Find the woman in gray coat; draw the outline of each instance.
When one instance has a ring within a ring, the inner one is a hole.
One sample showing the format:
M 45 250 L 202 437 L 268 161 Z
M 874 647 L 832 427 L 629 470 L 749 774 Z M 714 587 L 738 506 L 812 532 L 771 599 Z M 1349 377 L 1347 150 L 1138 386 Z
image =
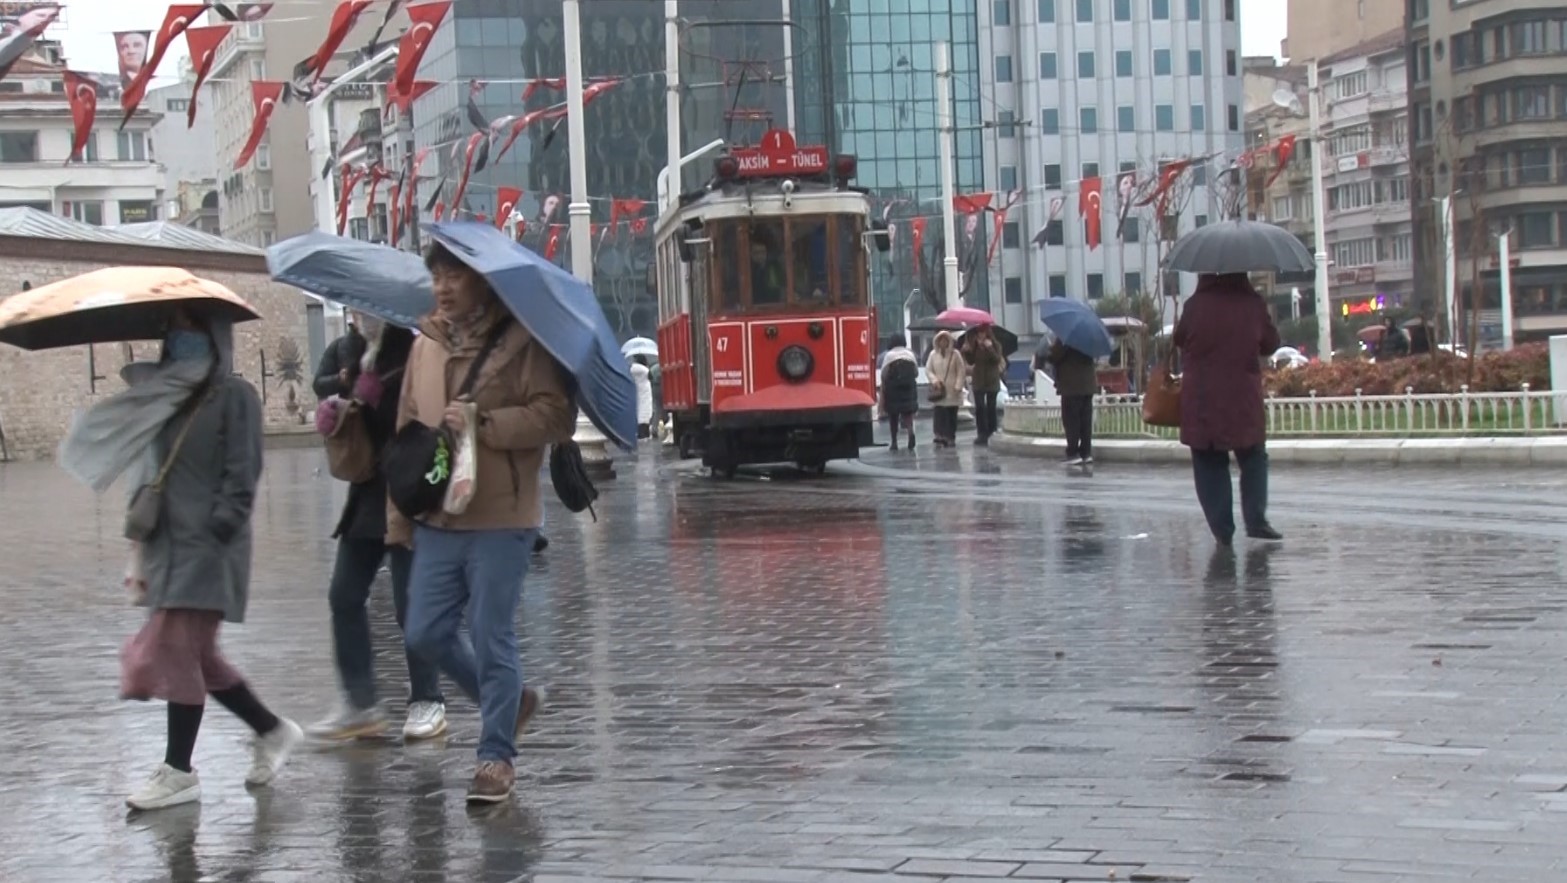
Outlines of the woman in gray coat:
M 296 724 L 273 714 L 256 698 L 243 678 L 223 657 L 216 642 L 222 622 L 242 622 L 247 605 L 251 562 L 251 511 L 262 466 L 262 417 L 256 390 L 232 373 L 232 326 L 183 311 L 173 318 L 159 363 L 126 370 L 132 388 L 93 407 L 75 422 L 60 452 L 65 469 L 101 492 L 124 474 L 132 490 L 162 481 L 161 505 L 153 532 L 134 549 L 127 584 L 150 617 L 121 653 L 121 697 L 167 702 L 168 732 L 165 760 L 148 783 L 126 801 L 135 810 L 157 809 L 199 800 L 201 785 L 190 762 L 208 694 L 255 730 L 249 785 L 270 783 L 304 735 Z

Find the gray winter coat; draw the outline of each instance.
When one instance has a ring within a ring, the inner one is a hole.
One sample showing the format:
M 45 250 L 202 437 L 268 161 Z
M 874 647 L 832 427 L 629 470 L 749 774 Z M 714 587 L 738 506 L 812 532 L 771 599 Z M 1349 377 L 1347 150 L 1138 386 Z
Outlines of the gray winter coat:
M 157 532 L 142 546 L 142 563 L 148 587 L 146 605 L 154 609 L 190 609 L 220 611 L 227 622 L 243 622 L 247 605 L 252 555 L 251 512 L 262 468 L 263 428 L 261 403 L 253 386 L 232 375 L 232 332 L 226 325 L 212 329 L 218 353 L 217 381 L 196 412 L 191 428 L 173 463 L 163 493 L 164 507 Z M 155 448 L 161 465 L 190 413 L 182 410 L 160 431 Z

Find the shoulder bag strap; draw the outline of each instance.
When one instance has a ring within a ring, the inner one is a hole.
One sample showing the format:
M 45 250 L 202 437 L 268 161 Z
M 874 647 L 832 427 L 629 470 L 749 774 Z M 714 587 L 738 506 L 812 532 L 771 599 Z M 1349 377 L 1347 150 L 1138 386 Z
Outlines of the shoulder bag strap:
M 194 393 L 182 408 L 181 412 L 188 412 L 188 417 L 175 439 L 152 485 L 154 487 L 161 490 L 190 431 L 202 405 L 210 396 L 210 389 L 205 385 Z
M 511 320 L 502 320 L 488 335 L 482 347 L 470 365 L 466 376 L 457 393 L 457 399 L 463 399 L 471 394 L 483 367 L 508 330 Z

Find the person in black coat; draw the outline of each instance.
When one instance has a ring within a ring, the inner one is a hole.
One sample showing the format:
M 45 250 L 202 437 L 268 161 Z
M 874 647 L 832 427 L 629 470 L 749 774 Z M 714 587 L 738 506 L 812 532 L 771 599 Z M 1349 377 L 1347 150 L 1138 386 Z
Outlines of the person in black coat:
M 1065 462 L 1069 465 L 1084 465 L 1092 463 L 1092 443 L 1093 399 L 1098 390 L 1097 367 L 1093 358 L 1057 340 L 1052 344 L 1046 358 L 1054 368 L 1056 386 L 1062 402 L 1061 410 L 1067 445 Z
M 919 367 L 913 352 L 894 339 L 884 355 L 881 376 L 882 409 L 888 418 L 891 435 L 891 451 L 898 451 L 900 426 L 908 432 L 908 450 L 913 451 L 916 445 L 914 421 L 919 405 L 918 379 Z
M 367 481 L 351 485 L 333 538 L 337 540 L 337 553 L 329 590 L 336 664 L 346 700 L 336 714 L 310 728 L 310 735 L 318 741 L 342 743 L 381 735 L 388 727 L 377 701 L 367 606 L 370 592 L 384 560 L 390 565 L 394 607 L 399 628 L 405 623 L 413 551 L 404 547 L 386 545 L 388 495 L 384 477 L 378 472 Z M 365 323 L 376 343 L 354 331 L 330 347 L 316 381 L 317 394 L 350 396 L 361 403 L 370 440 L 378 454 L 394 434 L 402 381 L 414 337 L 410 330 L 389 326 L 379 329 Z M 440 688 L 438 667 L 413 654 L 406 654 L 410 688 L 404 738 L 425 739 L 440 735 L 446 728 L 444 701 Z M 356 347 L 360 353 L 359 360 L 348 360 Z

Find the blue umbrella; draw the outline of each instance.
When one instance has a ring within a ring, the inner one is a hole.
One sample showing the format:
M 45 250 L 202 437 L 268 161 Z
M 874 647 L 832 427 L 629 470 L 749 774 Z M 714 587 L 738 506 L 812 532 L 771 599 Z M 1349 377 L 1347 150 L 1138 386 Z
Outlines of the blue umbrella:
M 414 328 L 420 319 L 435 309 L 431 277 L 419 255 L 371 243 L 316 231 L 285 240 L 267 248 L 268 269 L 273 279 L 305 290 L 320 297 L 404 327 Z
M 432 237 L 466 265 L 484 277 L 510 311 L 575 379 L 577 404 L 599 430 L 627 450 L 635 448 L 637 427 L 636 390 L 623 354 L 591 287 L 516 242 L 491 225 L 472 222 L 435 223 L 427 228 Z
M 1063 298 L 1049 298 L 1041 301 L 1040 312 L 1042 321 L 1064 345 L 1094 358 L 1109 356 L 1113 350 L 1113 341 L 1103 322 L 1093 309 L 1084 302 Z

